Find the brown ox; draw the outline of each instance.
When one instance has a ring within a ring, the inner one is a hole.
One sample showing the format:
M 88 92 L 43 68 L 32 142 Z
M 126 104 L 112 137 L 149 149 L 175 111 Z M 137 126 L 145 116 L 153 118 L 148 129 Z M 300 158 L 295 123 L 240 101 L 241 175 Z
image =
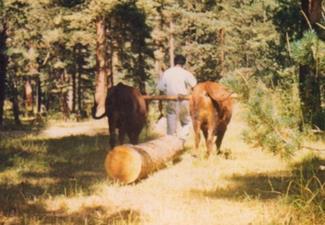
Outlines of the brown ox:
M 220 147 L 228 124 L 231 118 L 232 114 L 232 101 L 231 94 L 227 91 L 225 87 L 220 84 L 209 81 L 201 83 L 197 84 L 194 88 L 190 100 L 190 111 L 192 119 L 195 135 L 195 145 L 196 155 L 198 150 L 200 139 L 200 130 L 202 130 L 204 136 L 206 141 L 207 152 L 210 156 L 214 144 L 215 138 L 217 135 L 216 143 L 217 153 L 220 154 Z
M 131 143 L 133 144 L 137 144 L 140 133 L 145 124 L 146 120 L 147 112 L 146 103 L 143 97 L 139 91 L 133 87 L 118 83 L 117 85 L 110 88 L 107 95 L 105 105 L 105 112 L 103 115 L 96 117 L 95 115 L 95 111 L 93 111 L 93 118 L 98 119 L 108 116 L 108 121 L 110 137 L 110 144 L 112 148 L 116 145 L 116 129 L 120 130 L 119 131 L 119 143 L 122 144 L 124 143 L 125 134 L 127 134 Z M 96 104 L 94 108 L 95 110 Z

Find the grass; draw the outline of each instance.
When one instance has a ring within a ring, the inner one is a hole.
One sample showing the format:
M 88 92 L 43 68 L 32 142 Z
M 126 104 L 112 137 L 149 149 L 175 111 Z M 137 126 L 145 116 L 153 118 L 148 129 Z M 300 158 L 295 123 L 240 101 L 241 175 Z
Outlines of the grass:
M 214 155 L 210 158 L 194 158 L 190 155 L 193 139 L 189 140 L 186 152 L 175 163 L 167 163 L 167 167 L 152 174 L 147 178 L 133 184 L 124 186 L 107 179 L 103 164 L 108 148 L 106 121 L 87 121 L 79 123 L 56 123 L 42 129 L 25 129 L 23 133 L 14 131 L 0 133 L 0 224 L 111 224 L 115 225 L 166 224 L 180 225 L 203 224 L 308 224 L 325 224 L 324 201 L 324 172 L 321 168 L 325 164 L 324 155 L 301 151 L 299 156 L 289 163 L 276 156 L 245 144 L 240 138 L 241 132 L 246 126 L 240 118 L 240 109 L 236 108 L 234 117 L 224 140 L 223 147 L 228 153 L 227 157 Z M 144 132 L 141 141 L 152 138 Z M 321 141 L 316 144 L 325 147 L 325 142 Z M 204 151 L 205 147 L 202 142 L 200 149 Z

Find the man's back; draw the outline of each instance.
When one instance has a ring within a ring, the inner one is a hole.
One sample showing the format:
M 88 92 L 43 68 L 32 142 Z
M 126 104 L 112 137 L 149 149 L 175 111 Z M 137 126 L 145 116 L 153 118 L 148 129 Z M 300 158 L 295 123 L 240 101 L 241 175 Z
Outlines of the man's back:
M 193 87 L 196 83 L 196 79 L 195 78 L 191 73 L 184 69 L 180 66 L 175 66 L 170 68 L 164 72 L 161 79 L 158 84 L 158 88 L 166 94 L 169 95 L 185 95 L 189 94 L 189 89 Z

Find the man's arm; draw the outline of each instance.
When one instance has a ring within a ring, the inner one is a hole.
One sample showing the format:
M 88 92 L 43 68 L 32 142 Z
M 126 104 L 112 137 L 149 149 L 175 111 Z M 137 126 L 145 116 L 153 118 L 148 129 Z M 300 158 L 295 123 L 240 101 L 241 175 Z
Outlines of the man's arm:
M 197 80 L 196 79 L 192 73 L 189 73 L 186 80 L 187 84 L 192 88 L 197 84 Z
M 166 88 L 166 83 L 163 75 L 158 82 L 157 87 L 160 92 L 166 92 L 167 86 Z

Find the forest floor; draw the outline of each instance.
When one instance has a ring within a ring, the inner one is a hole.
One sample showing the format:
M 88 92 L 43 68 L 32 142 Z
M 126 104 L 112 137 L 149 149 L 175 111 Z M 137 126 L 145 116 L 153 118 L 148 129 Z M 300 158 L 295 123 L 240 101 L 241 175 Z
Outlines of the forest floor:
M 208 159 L 191 157 L 193 143 L 192 139 L 188 140 L 187 150 L 176 163 L 168 163 L 165 168 L 134 184 L 122 185 L 109 180 L 106 176 L 103 163 L 108 149 L 107 123 L 106 119 L 96 121 L 51 123 L 40 132 L 22 133 L 12 136 L 6 133 L 0 133 L 2 141 L 6 138 L 11 139 L 1 143 L 0 160 L 0 224 L 111 224 L 120 225 L 124 224 L 177 225 L 198 225 L 299 224 L 325 224 L 325 212 L 313 213 L 302 204 L 289 204 L 301 187 L 294 181 L 306 165 L 310 165 L 314 162 L 319 173 L 316 179 L 324 192 L 324 173 L 325 157 L 319 153 L 314 153 L 307 150 L 301 151 L 289 161 L 245 143 L 241 134 L 246 126 L 242 118 L 241 108 L 237 105 L 231 122 L 223 142 L 223 149 L 230 153 L 227 159 L 223 156 L 213 156 Z M 325 148 L 325 141 L 308 143 L 316 148 Z M 147 140 L 153 137 L 143 135 L 141 141 Z M 206 150 L 203 142 L 200 150 Z

